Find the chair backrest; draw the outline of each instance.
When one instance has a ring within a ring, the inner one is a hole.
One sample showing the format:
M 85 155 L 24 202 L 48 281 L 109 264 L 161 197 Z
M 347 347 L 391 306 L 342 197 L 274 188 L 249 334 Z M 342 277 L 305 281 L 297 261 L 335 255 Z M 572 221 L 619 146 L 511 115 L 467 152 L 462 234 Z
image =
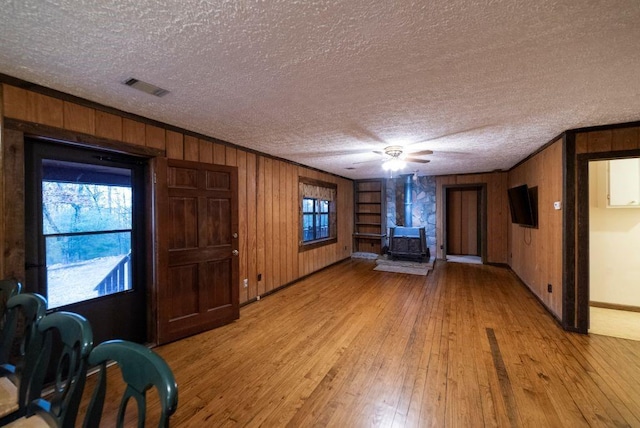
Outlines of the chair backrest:
M 171 369 L 161 357 L 143 345 L 121 340 L 112 340 L 100 344 L 93 349 L 89 358 L 90 364 L 99 366 L 99 378 L 90 403 L 83 427 L 99 427 L 106 393 L 106 363 L 112 359 L 119 365 L 123 380 L 127 385 L 119 405 L 116 427 L 123 427 L 127 402 L 132 398 L 136 401 L 138 412 L 138 427 L 144 426 L 146 415 L 146 391 L 155 386 L 160 397 L 161 411 L 159 427 L 169 427 L 169 418 L 175 411 L 177 407 L 177 385 Z
M 30 380 L 30 389 L 34 392 L 41 393 L 48 367 L 53 363 L 56 367 L 53 393 L 48 400 L 38 398 L 30 403 L 27 410 L 28 416 L 36 413 L 48 422 L 50 426 L 65 427 L 74 427 L 85 383 L 88 364 L 88 359 L 93 343 L 93 337 L 90 324 L 85 318 L 77 314 L 68 312 L 54 312 L 42 318 L 38 324 L 38 330 L 44 336 L 42 350 L 39 355 L 35 370 Z
M 0 282 L 0 296 L 5 299 L 5 303 L 10 298 L 20 293 L 22 289 L 22 285 L 19 281 L 12 279 L 2 279 Z
M 4 316 L 2 330 L 0 330 L 0 375 L 4 375 L 3 371 L 15 372 L 11 369 L 10 361 L 12 352 L 16 338 L 16 328 L 18 324 L 18 313 L 21 309 L 24 317 L 24 333 L 22 345 L 20 352 L 24 358 L 25 346 L 36 331 L 33 327 L 38 319 L 42 318 L 47 308 L 47 302 L 41 295 L 28 293 L 26 294 L 15 294 L 6 301 L 6 312 Z
M 31 401 L 39 397 L 39 392 L 30 391 L 30 379 L 33 374 L 38 358 L 42 343 L 42 337 L 37 328 L 38 323 L 46 314 L 46 301 L 41 295 L 26 293 L 12 296 L 7 303 L 7 312 L 6 323 L 0 347 L 2 347 L 1 355 L 0 376 L 8 378 L 12 383 L 18 387 L 13 404 L 17 405 L 17 409 L 3 416 L 0 420 L 0 426 L 24 415 L 28 405 Z M 19 334 L 17 325 L 21 326 Z
M 30 384 L 29 380 L 35 369 L 42 345 L 42 336 L 38 330 L 37 326 L 40 320 L 45 316 L 47 303 L 45 298 L 38 294 L 26 293 L 12 296 L 7 303 L 7 323 L 5 327 L 6 334 L 1 345 L 3 349 L 0 364 L 0 375 L 11 377 L 19 386 L 18 402 L 20 409 L 24 409 L 28 403 L 39 396 L 39 392 L 33 392 L 29 390 Z M 18 323 L 18 312 L 22 313 L 23 325 L 19 351 L 19 359 L 15 366 L 10 360 L 10 352 L 16 339 L 16 327 Z
M 16 280 L 10 279 L 2 279 L 0 282 L 0 332 L 4 332 L 4 327 L 6 323 L 6 319 L 7 303 L 10 298 L 20 293 L 22 288 L 22 284 Z

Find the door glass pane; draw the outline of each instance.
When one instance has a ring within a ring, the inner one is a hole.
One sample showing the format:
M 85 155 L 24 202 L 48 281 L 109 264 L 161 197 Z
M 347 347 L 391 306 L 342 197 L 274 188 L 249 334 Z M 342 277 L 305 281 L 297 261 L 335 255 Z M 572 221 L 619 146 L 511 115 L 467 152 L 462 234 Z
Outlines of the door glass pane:
M 131 289 L 132 207 L 131 172 L 127 169 L 44 159 L 43 164 L 42 197 L 42 224 L 45 243 L 47 275 L 47 296 L 50 309 Z
M 45 238 L 47 261 L 48 309 L 50 309 L 131 289 L 131 232 L 121 232 L 119 233 L 91 234 L 68 236 L 53 236 Z
M 43 181 L 43 232 L 47 234 L 105 230 L 131 229 L 131 188 L 110 186 Z
M 127 169 L 49 160 L 43 160 L 42 200 L 43 204 L 43 234 L 130 229 L 132 212 L 131 171 Z

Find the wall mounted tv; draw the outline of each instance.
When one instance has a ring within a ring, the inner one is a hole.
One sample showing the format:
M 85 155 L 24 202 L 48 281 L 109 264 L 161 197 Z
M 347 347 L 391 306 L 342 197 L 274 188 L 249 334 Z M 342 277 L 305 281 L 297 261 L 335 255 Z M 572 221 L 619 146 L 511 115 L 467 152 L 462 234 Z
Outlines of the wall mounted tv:
M 512 223 L 527 227 L 537 228 L 538 207 L 537 200 L 537 187 L 530 188 L 525 184 L 508 189 L 508 196 L 511 214 Z

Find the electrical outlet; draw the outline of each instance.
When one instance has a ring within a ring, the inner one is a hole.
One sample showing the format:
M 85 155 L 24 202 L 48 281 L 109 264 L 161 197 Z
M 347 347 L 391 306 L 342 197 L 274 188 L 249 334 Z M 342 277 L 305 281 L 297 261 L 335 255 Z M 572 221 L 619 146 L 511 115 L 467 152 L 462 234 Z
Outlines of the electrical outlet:
M 249 287 L 248 286 L 248 279 L 245 278 L 243 282 L 244 289 L 245 288 Z
M 550 294 L 552 291 L 552 284 L 549 283 L 547 287 L 547 290 Z

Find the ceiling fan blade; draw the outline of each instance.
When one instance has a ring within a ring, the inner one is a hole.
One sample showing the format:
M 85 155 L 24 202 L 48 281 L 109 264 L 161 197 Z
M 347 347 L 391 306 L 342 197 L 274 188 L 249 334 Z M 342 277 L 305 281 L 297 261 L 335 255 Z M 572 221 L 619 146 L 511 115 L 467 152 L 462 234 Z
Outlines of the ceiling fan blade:
M 410 146 L 429 142 L 436 141 L 442 139 L 468 133 L 481 130 L 495 126 L 496 125 L 490 124 L 488 125 L 484 125 L 465 129 L 436 136 L 428 139 L 423 140 L 408 144 Z
M 370 153 L 366 150 L 354 149 L 347 149 L 343 150 L 335 150 L 312 152 L 297 152 L 289 153 L 290 156 L 302 156 L 310 158 L 318 158 L 334 156 L 364 155 Z
M 424 159 L 415 158 L 411 157 L 408 157 L 404 159 L 404 161 L 409 162 L 417 163 L 421 163 L 425 164 L 430 162 L 430 160 Z
M 353 165 L 360 164 L 376 162 L 381 162 L 381 160 L 379 159 L 370 159 L 372 160 L 361 161 L 352 163 Z
M 414 152 L 408 153 L 412 156 L 418 156 L 429 155 L 433 154 L 433 151 L 431 150 L 423 150 L 421 151 Z

